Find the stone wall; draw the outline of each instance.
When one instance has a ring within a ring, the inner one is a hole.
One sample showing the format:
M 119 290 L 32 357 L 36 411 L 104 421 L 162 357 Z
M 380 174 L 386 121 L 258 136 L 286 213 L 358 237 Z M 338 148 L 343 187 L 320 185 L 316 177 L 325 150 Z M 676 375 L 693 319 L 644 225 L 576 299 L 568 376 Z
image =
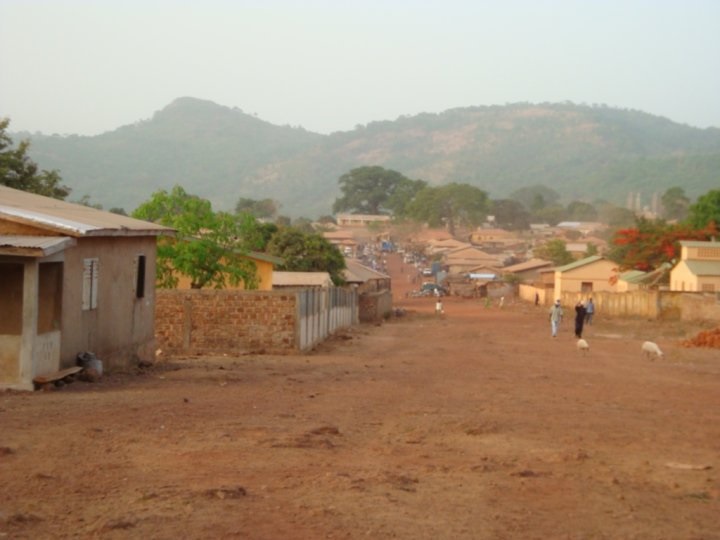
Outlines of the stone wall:
M 197 290 L 175 290 L 157 289 L 156 294 L 156 313 L 155 328 L 158 345 L 166 354 L 240 354 L 250 352 L 262 352 L 274 354 L 285 354 L 297 351 L 297 314 L 295 294 L 269 291 Z

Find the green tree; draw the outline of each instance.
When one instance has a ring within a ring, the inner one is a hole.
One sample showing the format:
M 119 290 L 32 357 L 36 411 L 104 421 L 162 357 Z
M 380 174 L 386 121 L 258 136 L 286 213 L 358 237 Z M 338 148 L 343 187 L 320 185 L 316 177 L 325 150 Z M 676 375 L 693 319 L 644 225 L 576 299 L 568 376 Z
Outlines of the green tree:
M 245 243 L 248 249 L 255 251 L 264 252 L 267 250 L 267 246 L 274 235 L 278 232 L 279 228 L 275 223 L 269 222 L 256 222 L 254 227 L 247 227 L 244 233 L 245 235 Z
M 46 170 L 38 171 L 38 166 L 26 155 L 30 144 L 27 140 L 20 142 L 17 148 L 13 148 L 13 142 L 6 132 L 10 122 L 8 118 L 0 119 L 0 184 L 8 187 L 54 198 L 64 200 L 70 193 L 70 188 L 61 184 L 62 180 L 57 170 L 48 171 Z
M 335 285 L 341 285 L 345 282 L 341 271 L 346 268 L 345 260 L 339 249 L 322 236 L 316 233 L 308 234 L 292 227 L 283 227 L 272 238 L 267 248 L 268 253 L 282 258 L 284 262 L 278 269 L 288 271 L 327 271 Z
M 352 170 L 340 177 L 338 181 L 342 195 L 336 199 L 333 205 L 333 212 L 349 212 L 367 214 L 380 214 L 389 211 L 395 211 L 402 213 L 413 196 L 426 185 L 423 181 L 413 181 L 396 171 L 387 169 L 377 166 L 363 166 Z
M 598 255 L 599 251 L 597 245 L 593 243 L 587 243 L 587 248 L 585 253 L 585 257 L 589 257 L 591 256 Z
M 561 204 L 552 204 L 534 212 L 532 217 L 541 222 L 545 222 L 554 226 L 566 219 L 566 210 Z
M 98 203 L 93 203 L 89 195 L 85 194 L 78 200 L 73 202 L 77 204 L 81 204 L 81 205 L 100 210 L 104 209 L 102 205 Z
M 604 203 L 599 206 L 598 213 L 598 219 L 602 222 L 613 228 L 624 228 L 632 226 L 635 222 L 635 215 L 633 211 L 608 203 Z
M 720 227 L 720 190 L 712 190 L 699 197 L 695 203 L 691 205 L 689 209 L 688 222 L 694 229 L 702 229 L 707 227 L 714 223 L 715 227 Z
M 578 221 L 593 221 L 597 220 L 598 214 L 596 208 L 591 204 L 580 201 L 573 201 L 567 205 L 565 220 Z
M 534 212 L 540 211 L 547 206 L 557 204 L 560 199 L 560 195 L 554 190 L 543 185 L 535 185 L 521 188 L 511 193 L 509 198 L 520 202 L 528 210 Z
M 239 198 L 236 204 L 235 211 L 237 214 L 248 213 L 258 219 L 272 219 L 277 215 L 278 209 L 278 204 L 270 198 L 259 200 L 248 198 Z
M 428 186 L 424 180 L 414 180 L 403 178 L 398 183 L 386 203 L 387 208 L 392 211 L 395 216 L 402 217 L 406 216 L 408 208 L 410 204 L 421 190 Z
M 570 263 L 574 260 L 571 254 L 568 252 L 565 241 L 558 239 L 552 239 L 534 250 L 534 256 L 546 260 L 552 261 L 555 266 L 562 266 Z
M 162 237 L 158 240 L 157 257 L 157 276 L 158 286 L 166 288 L 177 287 L 179 273 L 191 278 L 191 287 L 197 289 L 206 287 L 223 288 L 228 284 L 238 285 L 241 281 L 248 290 L 257 287 L 256 269 L 254 263 L 246 257 L 248 238 L 254 239 L 257 229 L 255 219 L 247 214 L 240 216 L 222 212 L 214 213 L 210 202 L 197 196 L 186 193 L 182 187 L 176 186 L 169 192 L 162 190 L 155 192 L 149 200 L 139 206 L 133 213 L 133 217 L 161 224 L 176 229 L 176 237 Z
M 499 227 L 516 231 L 529 229 L 530 221 L 530 214 L 520 202 L 512 199 L 499 199 L 492 201 L 490 212 L 495 216 L 495 222 Z
M 457 227 L 462 225 L 471 227 L 475 227 L 484 221 L 490 205 L 487 193 L 479 188 L 465 184 L 451 183 L 437 187 L 427 187 L 420 191 L 414 199 L 408 206 L 408 216 L 417 220 L 425 222 L 432 227 L 446 226 L 449 232 L 454 235 Z
M 661 197 L 661 201 L 663 209 L 663 217 L 668 220 L 675 220 L 682 221 L 687 217 L 690 204 L 690 199 L 686 196 L 683 188 L 678 186 L 667 189 Z
M 305 233 L 311 234 L 315 232 L 313 225 L 313 221 L 311 219 L 304 217 L 300 217 L 293 219 L 291 226 Z

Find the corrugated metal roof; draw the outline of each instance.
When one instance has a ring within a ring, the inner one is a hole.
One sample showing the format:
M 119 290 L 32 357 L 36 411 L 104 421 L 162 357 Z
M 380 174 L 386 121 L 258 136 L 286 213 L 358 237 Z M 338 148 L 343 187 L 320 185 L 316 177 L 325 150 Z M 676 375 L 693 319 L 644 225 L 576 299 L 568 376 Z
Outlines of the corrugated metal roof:
M 0 219 L 16 222 L 72 236 L 154 236 L 174 233 L 173 229 L 152 223 L 74 203 L 67 202 L 14 189 L 0 185 Z
M 26 236 L 0 236 L 0 255 L 35 257 L 41 257 L 48 256 L 63 250 L 68 247 L 75 245 L 76 241 L 72 238 L 66 237 Z
M 720 261 L 708 261 L 686 260 L 685 263 L 692 273 L 698 276 L 720 276 Z
M 251 251 L 246 255 L 251 258 L 270 263 L 274 265 L 280 265 L 284 263 L 284 259 L 266 253 Z
M 284 287 L 300 287 L 304 286 L 327 287 L 332 286 L 332 281 L 328 272 L 300 272 L 278 271 L 273 271 L 273 286 Z
M 563 272 L 575 269 L 595 262 L 603 259 L 603 257 L 598 255 L 587 257 L 566 265 L 559 267 L 555 268 L 555 271 L 559 272 Z
M 343 272 L 343 275 L 346 281 L 352 283 L 363 283 L 370 280 L 377 279 L 389 279 L 389 276 L 359 263 L 358 262 L 346 259 L 346 268 Z
M 634 283 L 636 284 L 641 283 L 648 277 L 648 273 L 643 271 L 637 270 L 632 270 L 624 272 L 620 275 L 618 279 L 625 281 L 629 283 Z
M 553 262 L 545 260 L 535 258 L 524 262 L 502 268 L 504 272 L 519 272 L 527 270 L 551 266 Z

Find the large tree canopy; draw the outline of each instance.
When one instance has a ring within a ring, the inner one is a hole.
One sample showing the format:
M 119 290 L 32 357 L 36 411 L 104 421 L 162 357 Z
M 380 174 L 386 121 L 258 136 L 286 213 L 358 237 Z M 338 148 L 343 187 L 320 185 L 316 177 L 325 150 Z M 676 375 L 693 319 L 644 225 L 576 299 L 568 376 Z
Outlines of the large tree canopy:
M 70 188 L 61 184 L 61 177 L 57 171 L 38 170 L 38 166 L 27 156 L 27 151 L 30 145 L 29 141 L 23 141 L 15 148 L 11 139 L 6 132 L 10 122 L 8 118 L 0 119 L 0 184 L 13 188 L 63 200 L 70 194 Z
M 668 220 L 683 220 L 687 217 L 690 204 L 690 199 L 686 196 L 683 188 L 678 186 L 669 188 L 665 191 L 661 198 L 661 201 L 663 209 L 663 217 Z
M 269 198 L 259 200 L 240 197 L 236 203 L 235 212 L 239 214 L 244 213 L 248 213 L 259 219 L 273 219 L 277 214 L 279 206 L 277 202 Z
M 408 206 L 407 215 L 419 221 L 423 221 L 434 227 L 446 225 L 451 234 L 455 234 L 455 229 L 460 225 L 474 227 L 483 222 L 487 215 L 490 204 L 487 193 L 476 187 L 465 184 L 452 183 L 437 187 L 427 187 L 420 191 Z
M 552 261 L 555 266 L 562 266 L 571 263 L 573 260 L 572 254 L 567 249 L 565 241 L 556 238 L 548 241 L 534 250 L 534 256 L 542 259 Z
M 292 227 L 286 227 L 279 230 L 272 238 L 267 248 L 268 253 L 282 258 L 284 262 L 278 269 L 289 271 L 325 271 L 329 273 L 335 285 L 340 285 L 345 282 L 341 272 L 346 267 L 344 258 L 339 249 L 318 233 L 309 234 Z
M 568 204 L 565 215 L 565 220 L 578 221 L 597 221 L 598 213 L 595 207 L 591 204 L 580 201 L 573 201 Z
M 495 222 L 499 227 L 511 230 L 524 230 L 529 229 L 530 221 L 530 214 L 520 202 L 512 199 L 500 199 L 492 201 L 491 211 L 495 219 Z
M 688 222 L 693 228 L 700 229 L 707 227 L 713 223 L 716 227 L 720 227 L 720 190 L 712 190 L 698 198 L 694 204 L 690 206 L 688 218 Z
M 560 201 L 560 195 L 554 190 L 542 185 L 535 185 L 521 188 L 510 194 L 510 198 L 519 202 L 528 210 L 533 212 L 537 212 L 548 206 L 556 204 Z
M 133 217 L 172 227 L 178 231 L 175 238 L 161 237 L 158 242 L 157 280 L 160 287 L 171 288 L 177 286 L 179 273 L 190 277 L 192 288 L 214 287 L 222 288 L 229 284 L 236 285 L 242 282 L 247 289 L 256 288 L 257 282 L 255 264 L 245 256 L 249 242 L 261 242 L 262 233 L 258 233 L 255 220 L 247 214 L 240 216 L 222 212 L 214 213 L 209 201 L 187 193 L 181 186 L 176 186 L 169 192 L 161 190 L 154 193 L 150 200 L 140 205 L 133 213 Z
M 333 205 L 333 212 L 349 212 L 367 214 L 380 214 L 392 211 L 399 214 L 403 213 L 409 201 L 427 184 L 423 181 L 419 180 L 412 181 L 397 171 L 387 169 L 377 166 L 365 166 L 354 169 L 340 177 L 338 181 L 342 196 L 336 199 Z

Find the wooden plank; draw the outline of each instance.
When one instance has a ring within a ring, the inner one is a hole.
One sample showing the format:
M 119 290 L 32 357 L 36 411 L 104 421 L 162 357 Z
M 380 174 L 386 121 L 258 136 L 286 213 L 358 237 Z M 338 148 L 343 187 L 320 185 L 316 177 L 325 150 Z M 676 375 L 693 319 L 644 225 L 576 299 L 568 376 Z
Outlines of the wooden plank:
M 32 380 L 36 384 L 47 384 L 47 383 L 62 379 L 70 375 L 72 375 L 82 371 L 83 367 L 75 366 L 73 367 L 67 368 L 59 371 L 42 375 L 37 376 Z

